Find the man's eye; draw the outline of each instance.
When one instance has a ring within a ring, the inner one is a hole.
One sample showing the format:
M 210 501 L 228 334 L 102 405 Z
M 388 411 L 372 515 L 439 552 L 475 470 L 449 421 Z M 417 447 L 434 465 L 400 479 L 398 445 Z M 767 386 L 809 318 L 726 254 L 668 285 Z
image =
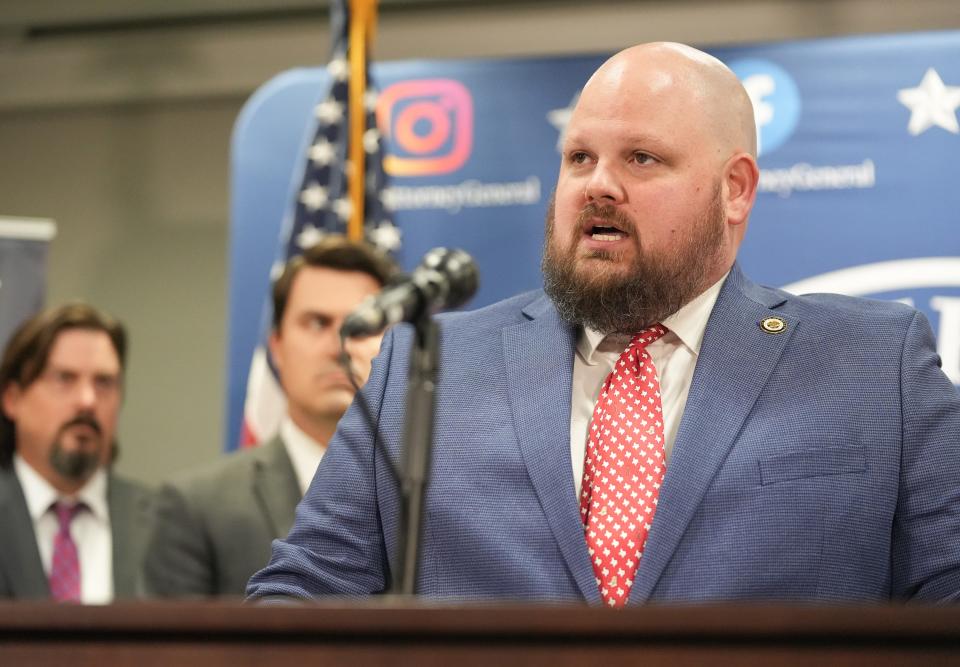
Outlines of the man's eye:
M 330 323 L 329 318 L 317 317 L 311 317 L 307 322 L 307 327 L 312 330 L 316 331 L 320 331 L 324 330 L 329 327 Z
M 113 392 L 117 390 L 119 386 L 119 380 L 117 377 L 109 376 L 99 376 L 95 378 L 94 383 L 97 390 L 101 392 Z
M 51 369 L 44 373 L 43 377 L 50 386 L 60 391 L 66 391 L 70 390 L 77 380 L 77 375 L 69 371 Z
M 641 151 L 634 152 L 634 159 L 637 164 L 642 165 L 650 163 L 655 162 L 655 158 L 651 156 L 651 155 Z
M 74 381 L 75 377 L 72 373 L 64 371 L 54 371 L 52 374 L 52 378 L 55 383 L 62 385 L 69 385 Z
M 576 164 L 581 164 L 588 160 L 588 155 L 584 152 L 580 151 L 576 151 L 570 154 L 570 161 Z

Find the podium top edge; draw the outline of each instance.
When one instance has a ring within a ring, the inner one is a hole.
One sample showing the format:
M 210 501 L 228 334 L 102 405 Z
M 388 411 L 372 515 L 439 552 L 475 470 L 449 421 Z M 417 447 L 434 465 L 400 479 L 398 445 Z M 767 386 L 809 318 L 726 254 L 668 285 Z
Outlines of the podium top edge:
M 616 611 L 579 605 L 384 603 L 340 600 L 250 604 L 234 601 L 163 601 L 120 602 L 103 606 L 67 606 L 45 601 L 0 602 L 0 650 L 5 641 L 88 635 L 112 636 L 112 641 L 139 634 L 170 638 L 202 637 L 206 641 L 283 641 L 287 638 L 309 637 L 311 642 L 377 640 L 432 636 L 533 642 L 614 641 L 635 643 L 673 641 L 718 642 L 732 645 L 749 641 L 782 642 L 799 646 L 809 643 L 932 642 L 948 643 L 960 653 L 960 606 L 911 604 L 867 605 L 758 604 L 646 605 Z

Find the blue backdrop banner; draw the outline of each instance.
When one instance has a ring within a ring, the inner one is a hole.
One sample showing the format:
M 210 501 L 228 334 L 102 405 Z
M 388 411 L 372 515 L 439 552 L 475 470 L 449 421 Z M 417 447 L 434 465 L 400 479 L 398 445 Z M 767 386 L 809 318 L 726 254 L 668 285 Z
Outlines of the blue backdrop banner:
M 758 198 L 739 260 L 753 280 L 799 292 L 826 291 L 908 301 L 926 313 L 938 334 L 943 366 L 955 383 L 960 383 L 960 235 L 957 231 L 960 191 L 953 178 L 960 170 L 960 31 L 805 41 L 708 50 L 733 68 L 751 95 L 759 127 L 761 180 Z M 472 306 L 480 306 L 541 284 L 539 266 L 545 210 L 557 175 L 559 144 L 569 113 L 586 78 L 609 54 L 513 60 L 417 61 L 378 64 L 372 71 L 381 93 L 377 106 L 378 123 L 388 142 L 384 166 L 391 181 L 384 195 L 402 235 L 398 256 L 404 268 L 411 269 L 426 251 L 437 246 L 463 247 L 477 259 L 482 284 Z M 227 430 L 227 449 L 236 445 L 251 357 L 267 317 L 269 277 L 281 234 L 281 224 L 295 198 L 315 121 L 313 110 L 329 89 L 324 68 L 290 70 L 269 82 L 251 98 L 238 120 L 233 138 Z
M 46 278 L 48 247 L 57 232 L 55 223 L 48 219 L 0 217 L 0 350 L 4 349 L 11 334 L 26 319 L 40 310 L 44 303 L 46 288 Z

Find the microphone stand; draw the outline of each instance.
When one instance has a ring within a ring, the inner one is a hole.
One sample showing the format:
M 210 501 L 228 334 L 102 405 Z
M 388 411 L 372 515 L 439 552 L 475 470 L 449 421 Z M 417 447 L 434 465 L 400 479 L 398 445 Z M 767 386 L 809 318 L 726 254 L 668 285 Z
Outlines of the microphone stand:
M 402 468 L 400 481 L 402 501 L 398 526 L 397 555 L 397 571 L 400 575 L 392 580 L 390 593 L 412 596 L 415 592 L 424 519 L 423 515 L 426 487 L 428 479 L 433 437 L 436 383 L 439 359 L 439 329 L 425 308 L 412 322 L 415 332 L 411 348 L 409 378 L 406 396 L 406 413 L 404 429 Z

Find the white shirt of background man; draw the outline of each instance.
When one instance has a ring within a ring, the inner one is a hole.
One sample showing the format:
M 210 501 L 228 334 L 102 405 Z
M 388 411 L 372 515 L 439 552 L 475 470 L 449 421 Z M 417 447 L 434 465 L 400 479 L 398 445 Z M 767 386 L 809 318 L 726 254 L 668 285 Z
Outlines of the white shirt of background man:
M 68 498 L 72 502 L 84 503 L 87 509 L 78 513 L 71 522 L 70 532 L 77 549 L 81 580 L 81 602 L 85 604 L 107 604 L 113 600 L 114 592 L 112 560 L 113 554 L 112 532 L 107 500 L 107 476 L 104 468 L 99 468 L 77 494 Z M 24 494 L 28 510 L 32 521 L 43 568 L 49 579 L 52 560 L 54 538 L 59 529 L 57 517 L 51 506 L 64 497 L 16 453 L 14 459 L 14 469 Z

